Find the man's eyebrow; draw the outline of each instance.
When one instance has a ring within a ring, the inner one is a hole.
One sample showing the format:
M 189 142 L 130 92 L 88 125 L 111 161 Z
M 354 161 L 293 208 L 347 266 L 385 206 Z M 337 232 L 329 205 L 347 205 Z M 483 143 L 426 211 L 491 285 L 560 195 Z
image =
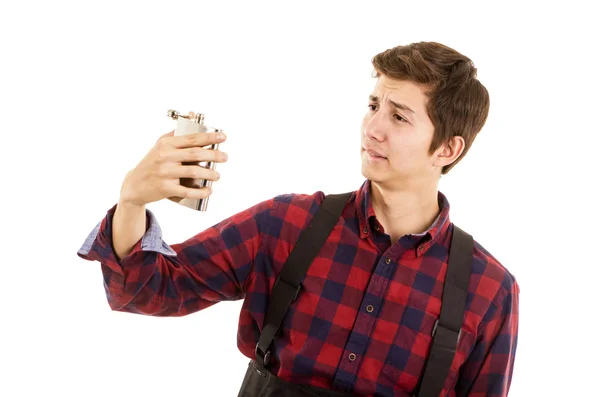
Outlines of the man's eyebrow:
M 390 103 L 395 107 L 402 110 L 408 111 L 414 114 L 416 114 L 414 110 L 403 104 L 402 104 L 389 100 Z M 379 98 L 376 96 L 371 95 L 370 94 L 369 99 L 374 102 L 379 103 Z

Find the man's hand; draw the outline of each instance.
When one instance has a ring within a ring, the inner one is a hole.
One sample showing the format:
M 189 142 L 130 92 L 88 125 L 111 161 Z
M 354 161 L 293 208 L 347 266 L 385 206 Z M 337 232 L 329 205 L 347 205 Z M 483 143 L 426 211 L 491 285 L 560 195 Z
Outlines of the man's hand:
M 224 142 L 227 138 L 222 132 L 214 133 L 202 133 L 174 136 L 174 130 L 160 137 L 155 145 L 137 165 L 134 169 L 128 172 L 121 187 L 120 202 L 140 206 L 166 198 L 180 198 L 201 199 L 210 195 L 211 189 L 207 187 L 199 188 L 184 187 L 180 183 L 180 178 L 203 179 L 217 181 L 220 177 L 218 172 L 193 164 L 182 164 L 209 161 L 222 163 L 227 161 L 227 155 L 222 151 L 203 148 L 212 144 Z

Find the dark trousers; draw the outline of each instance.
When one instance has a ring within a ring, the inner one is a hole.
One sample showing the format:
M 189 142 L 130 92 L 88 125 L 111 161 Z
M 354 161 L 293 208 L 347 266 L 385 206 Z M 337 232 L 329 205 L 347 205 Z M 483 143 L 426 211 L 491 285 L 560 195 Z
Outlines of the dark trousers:
M 278 377 L 252 359 L 248 364 L 248 368 L 242 383 L 238 397 L 351 397 L 353 394 L 349 394 L 316 387 L 311 385 L 301 385 L 288 382 Z

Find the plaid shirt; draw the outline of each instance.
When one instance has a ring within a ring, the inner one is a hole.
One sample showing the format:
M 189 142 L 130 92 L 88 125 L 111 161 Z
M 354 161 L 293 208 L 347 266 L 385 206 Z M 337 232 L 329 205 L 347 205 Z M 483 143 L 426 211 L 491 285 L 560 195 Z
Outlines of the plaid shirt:
M 439 217 L 424 234 L 405 235 L 393 244 L 376 218 L 370 199 L 370 180 L 366 181 L 353 193 L 339 221 L 303 280 L 301 292 L 288 311 L 272 352 L 276 359 L 270 369 L 284 380 L 344 391 L 360 396 L 409 396 L 417 384 L 432 341 L 432 328 L 440 313 L 441 299 L 451 237 L 448 200 L 438 191 Z M 320 191 L 313 194 L 285 194 L 266 200 L 228 218 L 185 241 L 170 246 L 162 240 L 160 228 L 152 212 L 147 210 L 147 232 L 128 256 L 117 261 L 111 243 L 111 221 L 116 205 L 112 207 L 90 234 L 77 254 L 83 258 L 101 262 L 108 303 L 113 310 L 157 316 L 182 316 L 199 311 L 224 300 L 244 300 L 239 323 L 238 344 L 241 354 L 255 359 L 255 348 L 262 328 L 271 290 L 276 278 L 302 231 L 312 218 L 325 195 Z M 454 360 L 442 396 L 506 396 L 510 386 L 517 343 L 519 287 L 513 276 L 487 251 L 475 241 L 466 315 Z

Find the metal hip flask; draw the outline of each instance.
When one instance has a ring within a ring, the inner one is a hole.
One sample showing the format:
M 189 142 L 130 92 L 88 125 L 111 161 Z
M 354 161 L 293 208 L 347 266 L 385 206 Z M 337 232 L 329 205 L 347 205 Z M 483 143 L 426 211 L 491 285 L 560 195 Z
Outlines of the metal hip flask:
M 176 127 L 174 133 L 175 136 L 207 132 L 219 132 L 223 130 L 204 125 L 204 114 L 191 112 L 187 115 L 183 115 L 174 110 L 168 110 L 168 116 L 177 121 Z M 208 203 L 209 196 L 202 199 L 194 199 L 175 197 L 169 199 L 179 204 L 192 209 L 200 211 L 206 211 Z M 180 185 L 193 188 L 212 187 L 212 181 L 203 179 L 180 178 Z M 195 165 L 214 170 L 216 167 L 216 163 L 212 161 L 204 161 L 200 162 L 184 162 L 183 165 Z M 209 145 L 203 147 L 212 150 L 216 150 L 220 147 L 218 143 Z

